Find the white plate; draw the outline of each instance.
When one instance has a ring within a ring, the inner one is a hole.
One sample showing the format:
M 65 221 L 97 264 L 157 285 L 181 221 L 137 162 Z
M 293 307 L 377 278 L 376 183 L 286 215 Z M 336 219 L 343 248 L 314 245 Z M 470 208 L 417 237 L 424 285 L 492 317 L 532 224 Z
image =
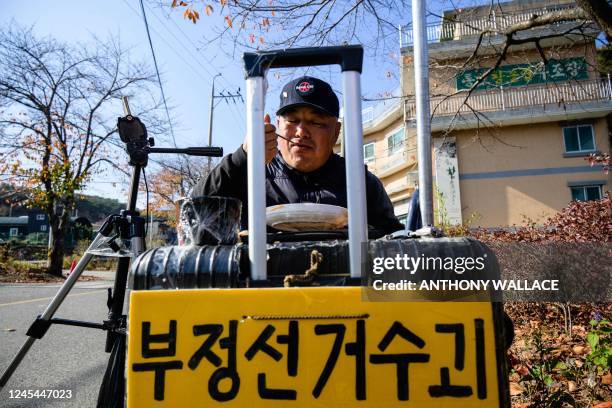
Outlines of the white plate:
M 284 204 L 268 207 L 266 211 L 267 225 L 283 231 L 306 231 L 329 230 L 337 229 L 345 227 L 348 221 L 348 212 L 346 208 L 327 204 L 305 203 L 298 203 L 296 204 Z

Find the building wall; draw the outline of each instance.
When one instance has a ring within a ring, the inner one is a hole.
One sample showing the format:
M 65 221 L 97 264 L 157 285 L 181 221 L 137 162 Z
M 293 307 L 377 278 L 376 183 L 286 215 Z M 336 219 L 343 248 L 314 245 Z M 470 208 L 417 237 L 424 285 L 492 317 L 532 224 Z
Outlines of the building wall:
M 389 154 L 387 136 L 404 125 L 403 119 L 400 117 L 384 128 L 376 132 L 368 133 L 364 136 L 364 143 L 375 142 L 375 160 L 367 163 L 368 169 L 380 179 L 394 204 L 399 201 L 408 198 L 415 187 L 408 178 L 408 172 L 414 170 L 413 168 L 416 164 L 416 153 L 415 134 L 414 129 L 409 128 L 406 134 L 404 142 L 404 148 L 393 154 Z M 394 166 L 392 171 L 383 171 L 390 166 Z
M 398 207 L 398 215 L 404 214 L 405 200 L 409 198 L 414 190 L 414 181 L 416 168 L 416 138 L 415 129 L 409 127 L 406 133 L 405 146 L 408 151 L 401 151 L 395 154 L 389 155 L 388 148 L 387 136 L 400 127 L 404 126 L 403 117 L 399 114 L 397 118 L 387 125 L 381 128 L 364 128 L 363 144 L 374 143 L 374 160 L 365 162 L 368 170 L 380 179 L 394 205 Z M 394 164 L 393 170 L 381 174 L 381 169 Z M 339 154 L 341 151 L 341 145 L 339 141 L 334 147 L 334 152 Z M 413 177 L 409 179 L 409 174 Z
M 388 125 L 377 130 L 364 129 L 363 144 L 374 143 L 374 160 L 366 162 L 369 171 L 376 175 L 380 178 L 381 168 L 392 163 L 398 162 L 399 159 L 405 158 L 407 163 L 410 161 L 414 162 L 416 159 L 415 130 L 410 128 L 406 135 L 405 145 L 414 150 L 414 155 L 389 154 L 388 147 L 387 136 L 394 131 L 404 125 L 403 118 L 400 116 Z M 334 152 L 340 154 L 341 148 L 340 142 L 334 146 Z
M 413 189 L 414 191 L 414 186 L 410 186 L 407 177 L 407 173 L 406 169 L 401 171 L 398 171 L 388 176 L 380 179 L 384 186 L 392 201 L 393 202 L 403 199 L 407 198 Z
M 498 129 L 495 135 L 487 135 L 485 131 L 481 131 L 479 136 L 472 130 L 453 132 L 457 139 L 457 151 L 459 167 L 462 214 L 464 222 L 470 222 L 474 225 L 493 226 L 520 224 L 527 218 L 539 222 L 563 208 L 571 201 L 571 192 L 567 182 L 602 180 L 606 182 L 602 190 L 610 190 L 612 186 L 609 176 L 604 174 L 600 168 L 591 168 L 584 157 L 564 157 L 562 124 L 555 122 L 535 125 L 514 126 Z M 611 151 L 605 117 L 591 121 L 594 128 L 596 149 L 605 152 Z
M 16 224 L 12 225 L 0 225 L 0 238 L 4 239 L 8 239 L 11 238 L 10 234 L 10 230 L 14 228 L 18 228 L 18 234 L 14 237 L 17 238 L 17 237 L 21 238 L 26 235 L 27 235 L 28 231 L 27 225 L 21 224 Z
M 39 210 L 36 209 L 28 211 L 28 233 L 45 233 L 45 234 L 49 233 L 49 223 L 47 215 Z
M 485 226 L 504 226 L 523 223 L 527 218 L 540 223 L 567 205 L 572 199 L 568 182 L 595 181 L 605 181 L 603 192 L 612 188 L 610 178 L 599 169 L 590 167 L 584 157 L 564 157 L 563 124 L 551 118 L 549 122 L 483 129 L 487 125 L 482 122 L 480 132 L 475 129 L 451 132 L 457 139 L 457 149 L 462 222 Z M 468 37 L 460 41 L 448 41 L 430 44 L 430 96 L 449 95 L 456 92 L 456 76 L 466 59 L 471 55 L 473 48 Z M 584 57 L 587 64 L 588 80 L 595 80 L 600 76 L 595 70 L 595 43 L 584 38 L 557 38 L 541 43 L 548 59 L 558 59 Z M 410 97 L 414 94 L 414 65 L 411 47 L 404 47 L 402 52 L 400 81 L 403 95 Z M 525 44 L 518 47 L 512 47 L 502 65 L 533 63 L 541 63 L 542 59 L 534 44 Z M 603 152 L 610 152 L 610 140 L 605 118 L 589 119 L 594 127 L 596 149 Z M 505 12 L 531 9 L 554 4 L 541 0 L 525 0 L 502 3 Z M 491 67 L 497 60 L 492 47 L 482 47 L 479 53 L 478 64 L 468 68 Z M 382 176 L 383 184 L 391 191 L 396 190 L 408 170 Z M 490 6 L 464 10 L 464 17 L 477 18 L 489 16 Z M 407 189 L 390 195 L 395 203 L 412 193 Z M 559 0 L 555 4 L 569 4 L 574 0 Z M 573 116 L 578 117 L 590 116 L 586 111 Z M 507 114 L 510 118 L 516 111 L 507 110 Z M 542 28 L 542 33 L 547 35 L 547 28 Z
M 434 49 L 430 53 L 430 96 L 449 95 L 456 91 L 456 84 L 455 77 L 469 55 L 461 55 L 457 58 L 450 58 L 438 59 Z M 596 47 L 594 43 L 584 43 L 577 45 L 559 45 L 545 49 L 546 57 L 553 59 L 561 59 L 577 57 L 584 57 L 586 61 L 590 79 L 596 79 L 598 74 L 595 70 Z M 414 67 L 412 55 L 408 53 L 403 56 L 401 69 L 402 75 L 401 82 L 404 95 L 414 95 Z M 537 50 L 533 48 L 517 51 L 511 49 L 502 65 L 532 63 L 540 63 L 542 59 Z M 484 67 L 489 67 L 497 62 L 497 55 L 481 55 L 478 59 L 478 65 L 469 68 Z
M 493 179 L 460 181 L 460 185 L 462 197 L 462 215 L 464 222 L 472 226 L 494 227 L 498 226 L 521 225 L 528 221 L 533 221 L 540 224 L 563 208 L 567 206 L 571 200 L 570 188 L 566 185 L 568 181 L 580 181 L 596 179 L 605 179 L 605 175 L 593 173 L 548 175 L 525 177 L 510 177 L 499 180 Z M 609 182 L 606 189 L 610 189 Z
M 459 170 L 460 174 L 526 169 L 578 166 L 589 166 L 584 157 L 564 157 L 563 123 L 557 122 L 503 127 L 490 129 L 454 131 L 453 135 L 457 137 L 457 151 L 459 159 Z M 579 123 L 592 123 L 594 131 L 596 149 L 608 153 L 610 146 L 606 118 L 600 118 L 589 121 L 584 121 Z
M 378 131 L 370 133 L 366 133 L 364 136 L 364 145 L 370 143 L 374 143 L 374 160 L 367 162 L 368 170 L 376 175 L 380 166 L 381 162 L 385 160 L 386 151 L 387 145 L 386 138 L 386 134 L 400 124 L 401 124 L 401 121 L 396 121 L 390 125 Z

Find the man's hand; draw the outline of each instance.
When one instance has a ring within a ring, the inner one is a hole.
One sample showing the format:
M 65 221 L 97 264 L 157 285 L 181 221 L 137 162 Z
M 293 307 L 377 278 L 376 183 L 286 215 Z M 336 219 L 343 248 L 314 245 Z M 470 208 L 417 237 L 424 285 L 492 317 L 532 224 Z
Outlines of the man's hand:
M 270 162 L 274 157 L 278 151 L 277 144 L 277 140 L 276 127 L 271 124 L 271 120 L 269 114 L 266 114 L 264 118 L 265 145 L 265 159 L 266 163 Z M 248 146 L 246 138 L 245 139 L 242 146 L 246 153 L 249 154 Z

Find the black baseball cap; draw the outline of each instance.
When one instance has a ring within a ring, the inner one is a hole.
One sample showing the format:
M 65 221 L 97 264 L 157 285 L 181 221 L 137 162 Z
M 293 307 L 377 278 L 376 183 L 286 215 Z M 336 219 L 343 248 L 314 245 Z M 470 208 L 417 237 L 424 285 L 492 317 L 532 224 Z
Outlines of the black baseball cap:
M 276 114 L 281 115 L 288 110 L 294 107 L 303 106 L 309 106 L 322 111 L 334 117 L 339 117 L 339 100 L 329 84 L 324 81 L 317 78 L 304 76 L 291 81 L 284 86 L 280 96 L 280 103 L 279 108 Z

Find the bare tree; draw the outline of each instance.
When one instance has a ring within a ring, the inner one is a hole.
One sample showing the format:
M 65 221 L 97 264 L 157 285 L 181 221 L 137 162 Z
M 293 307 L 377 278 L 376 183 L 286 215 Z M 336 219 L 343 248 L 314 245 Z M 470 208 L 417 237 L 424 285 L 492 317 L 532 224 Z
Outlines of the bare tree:
M 398 27 L 407 20 L 411 13 L 409 0 L 360 0 L 349 2 L 333 0 L 309 0 L 305 1 L 287 0 L 153 0 L 163 7 L 171 7 L 182 11 L 185 18 L 195 23 L 201 19 L 203 24 L 211 25 L 216 35 L 203 40 L 208 44 L 223 44 L 216 49 L 229 50 L 232 54 L 247 49 L 285 48 L 295 46 L 312 46 L 335 45 L 346 43 L 360 43 L 364 45 L 367 57 L 376 59 L 378 66 L 390 67 L 397 64 L 393 57 L 397 53 Z M 612 8 L 606 0 L 576 0 L 576 6 L 536 13 L 531 19 L 514 24 L 479 29 L 478 41 L 473 56 L 463 61 L 465 68 L 482 61 L 485 53 L 481 53 L 490 37 L 497 36 L 504 38 L 494 53 L 497 57 L 474 85 L 474 90 L 507 59 L 508 49 L 532 42 L 541 51 L 541 43 L 551 38 L 579 34 L 592 25 L 597 26 L 609 41 L 612 36 Z M 440 5 L 428 1 L 429 14 L 431 18 L 441 18 L 445 23 L 453 24 L 468 16 L 459 5 L 460 1 L 444 2 Z M 543 38 L 533 32 L 539 27 L 551 27 L 568 22 L 575 22 L 567 31 L 556 31 Z M 436 16 L 435 10 L 450 6 L 458 12 L 454 15 Z M 504 3 L 494 0 L 490 0 L 490 10 L 504 9 Z M 544 62 L 548 58 L 541 52 Z M 389 69 L 390 77 L 394 69 Z
M 128 160 L 117 150 L 116 118 L 121 112 L 118 100 L 123 95 L 151 96 L 146 90 L 153 77 L 145 66 L 131 63 L 126 52 L 117 41 L 77 46 L 71 46 L 49 38 L 35 38 L 31 29 L 16 28 L 0 30 L 0 152 L 3 158 L 0 164 L 0 172 L 5 180 L 19 186 L 28 194 L 30 204 L 44 210 L 49 217 L 52 240 L 48 258 L 48 273 L 61 276 L 64 251 L 64 241 L 71 213 L 75 205 L 76 192 L 83 189 L 92 178 Z M 151 103 L 145 113 L 154 111 L 155 106 Z
M 202 1 L 195 0 L 181 1 L 161 2 L 161 4 L 183 9 L 184 16 L 195 23 L 200 17 L 199 10 L 208 15 L 215 13 L 215 7 L 223 18 L 223 26 L 215 27 L 216 37 L 207 39 L 211 41 L 228 39 L 233 43 L 243 48 L 251 48 L 255 49 L 276 47 L 337 45 L 346 42 L 356 42 L 366 44 L 382 44 L 392 41 L 393 45 L 397 44 L 397 31 L 398 11 L 405 13 L 410 2 L 406 0 L 358 0 L 354 2 L 348 2 L 333 0 L 309 0 L 305 1 L 285 0 L 272 1 L 268 0 Z M 372 27 L 372 31 L 363 27 Z

